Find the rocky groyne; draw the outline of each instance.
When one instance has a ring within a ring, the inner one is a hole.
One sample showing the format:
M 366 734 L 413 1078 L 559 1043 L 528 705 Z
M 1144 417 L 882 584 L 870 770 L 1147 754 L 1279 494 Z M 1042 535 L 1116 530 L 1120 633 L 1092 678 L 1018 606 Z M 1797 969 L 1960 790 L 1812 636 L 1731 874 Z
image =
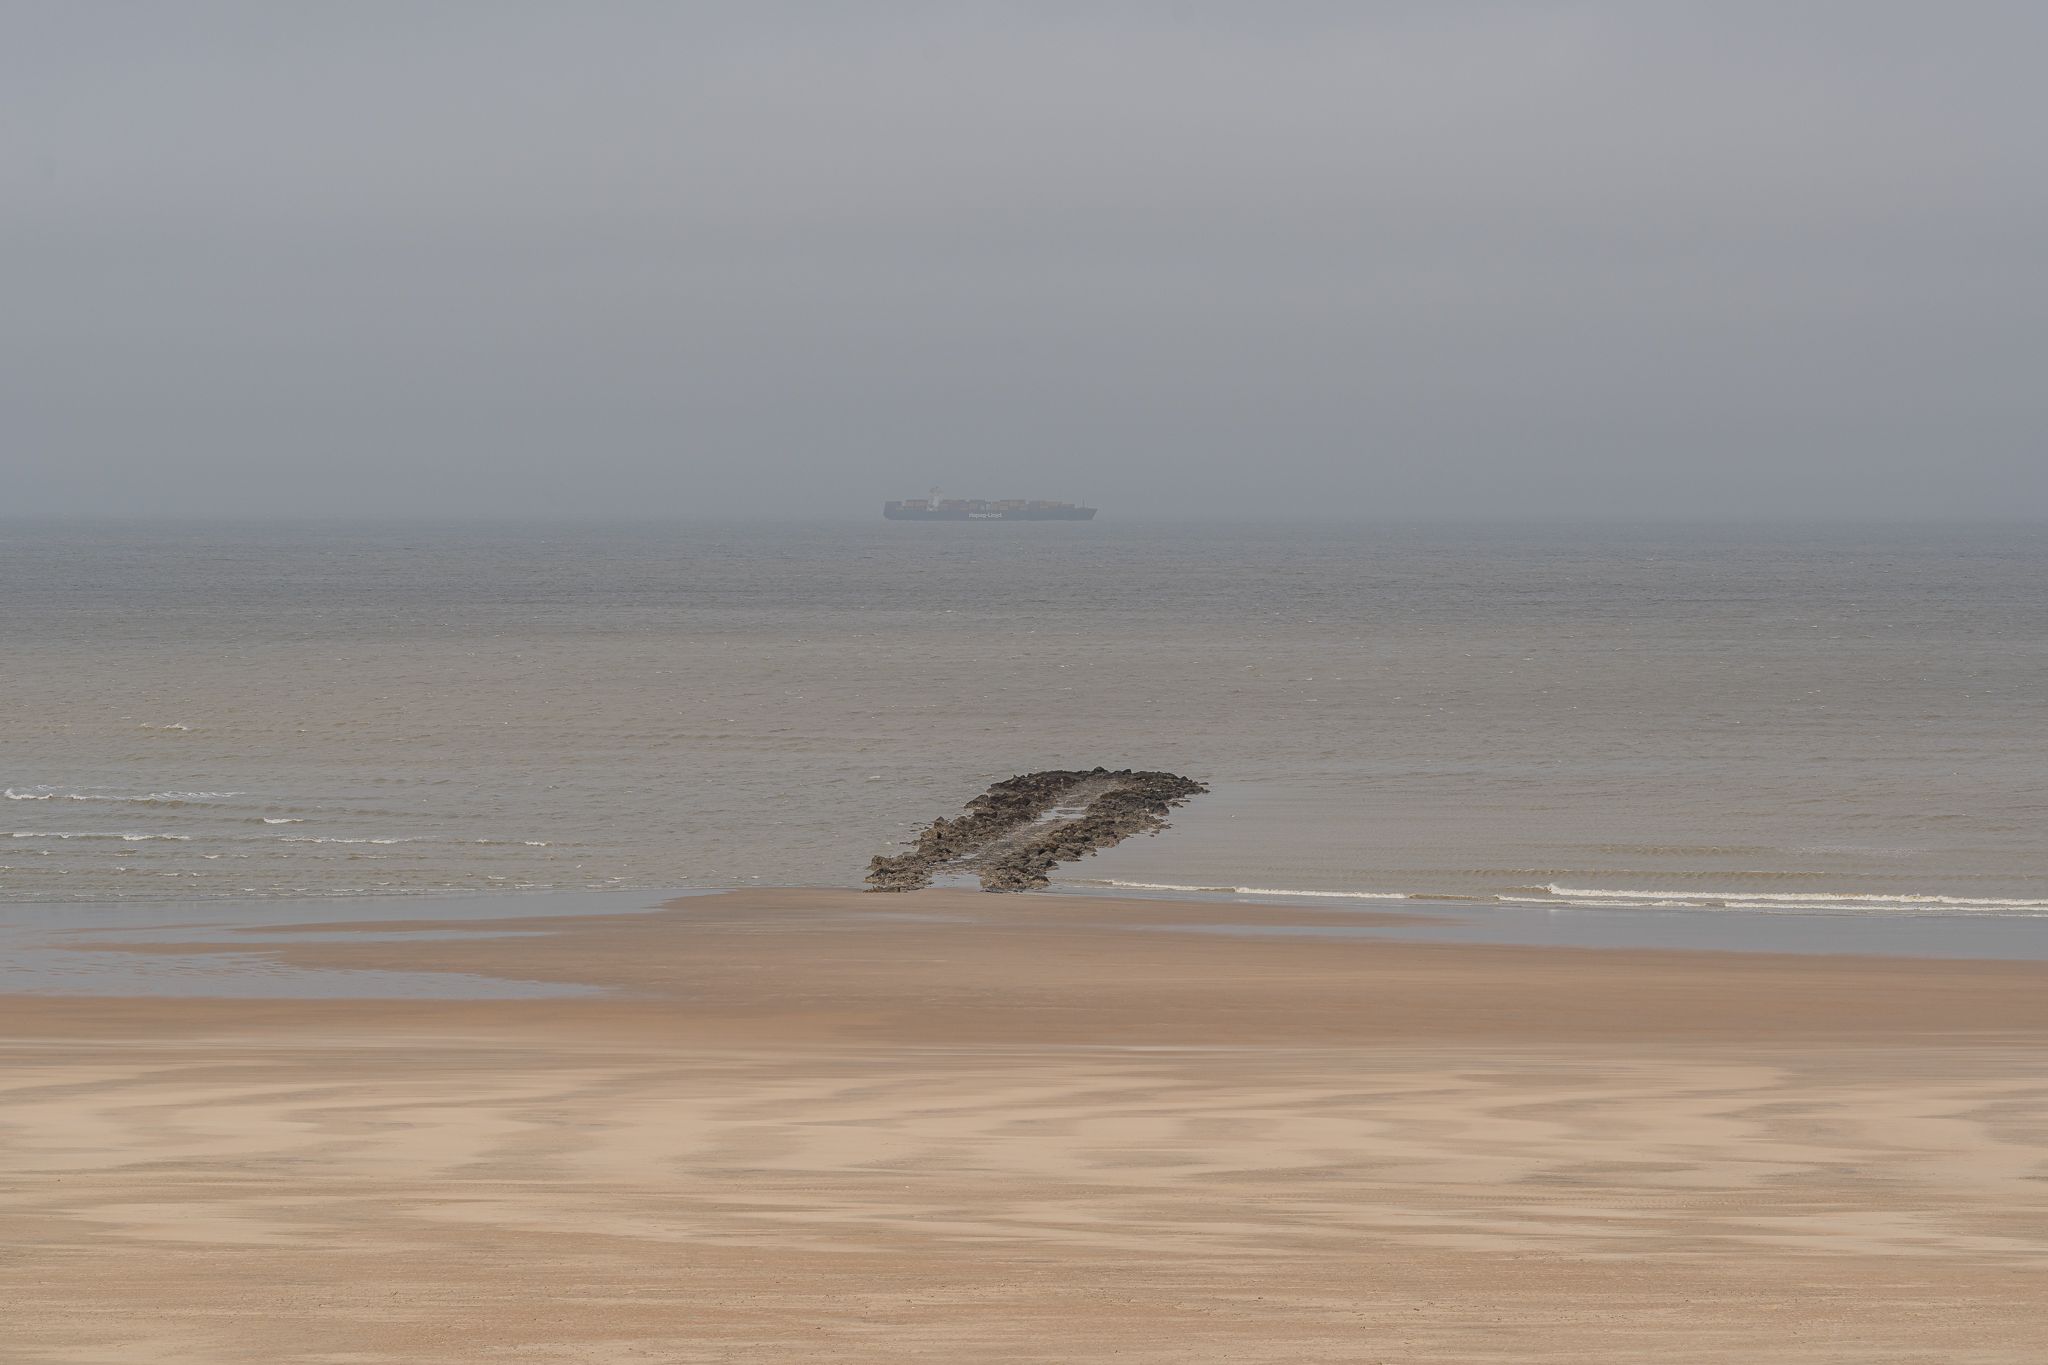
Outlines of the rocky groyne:
M 1018 775 L 997 783 L 969 802 L 960 817 L 934 819 L 907 853 L 875 856 L 866 879 L 871 891 L 909 891 L 927 886 L 941 872 L 978 875 L 984 891 L 1027 891 L 1047 886 L 1051 869 L 1129 838 L 1166 827 L 1169 810 L 1208 789 L 1201 782 L 1169 772 L 1097 768 L 1090 770 L 1048 770 Z

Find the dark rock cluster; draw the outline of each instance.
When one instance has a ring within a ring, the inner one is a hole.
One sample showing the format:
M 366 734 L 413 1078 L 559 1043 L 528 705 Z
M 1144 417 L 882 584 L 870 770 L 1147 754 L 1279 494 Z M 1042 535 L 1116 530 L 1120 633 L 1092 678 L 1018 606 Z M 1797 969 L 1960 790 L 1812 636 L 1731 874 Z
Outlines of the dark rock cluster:
M 1022 891 L 1044 887 L 1053 868 L 1133 836 L 1164 828 L 1169 809 L 1208 789 L 1201 782 L 1169 772 L 1097 769 L 1089 770 L 1049 770 L 1019 775 L 997 783 L 969 802 L 962 817 L 935 819 L 908 853 L 873 858 L 867 880 L 872 891 L 906 891 L 928 886 L 936 873 L 947 871 L 976 872 L 985 891 Z M 1044 819 L 1062 806 L 1081 806 L 1072 818 Z

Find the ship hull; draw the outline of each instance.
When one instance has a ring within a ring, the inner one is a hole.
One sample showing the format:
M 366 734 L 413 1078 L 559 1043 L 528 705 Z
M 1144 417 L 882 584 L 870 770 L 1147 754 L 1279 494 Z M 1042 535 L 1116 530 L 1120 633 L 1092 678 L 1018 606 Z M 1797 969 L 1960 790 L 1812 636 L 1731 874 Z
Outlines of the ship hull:
M 1082 521 L 1094 519 L 1097 509 L 1084 507 L 1037 509 L 1009 509 L 978 511 L 962 509 L 909 509 L 893 505 L 885 505 L 883 514 L 886 519 L 929 521 L 1029 521 L 1045 520 Z

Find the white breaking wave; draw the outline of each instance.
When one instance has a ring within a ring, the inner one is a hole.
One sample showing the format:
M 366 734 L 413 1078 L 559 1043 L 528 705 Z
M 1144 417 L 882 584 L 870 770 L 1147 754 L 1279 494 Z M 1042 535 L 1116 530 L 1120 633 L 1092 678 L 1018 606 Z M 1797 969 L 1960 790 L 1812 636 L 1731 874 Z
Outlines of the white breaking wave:
M 179 834 L 84 831 L 14 831 L 8 836 L 15 839 L 104 840 L 117 840 L 125 842 L 166 841 L 189 841 L 192 836 Z
M 1398 892 L 1348 891 L 1316 891 L 1292 889 L 1251 887 L 1233 887 L 1233 894 L 1246 895 L 1272 895 L 1294 897 L 1383 900 L 1406 900 L 1415 898 L 1410 894 Z
M 198 836 L 178 833 L 106 831 L 52 831 L 19 830 L 8 832 L 6 837 L 25 840 L 116 840 L 128 842 L 163 841 L 189 842 L 200 837 L 207 843 L 350 845 L 394 845 L 418 843 L 469 843 L 479 845 L 544 848 L 552 846 L 548 841 L 475 839 L 453 841 L 433 836 L 366 836 L 304 835 L 260 836 L 255 834 Z M 284 825 L 306 823 L 303 819 L 262 817 L 264 825 Z
M 146 803 L 170 803 L 223 800 L 246 794 L 239 791 L 173 791 L 154 793 L 138 797 L 116 796 L 80 796 L 72 799 Z
M 1631 900 L 1576 901 L 1545 895 L 1522 895 L 1502 894 L 1489 898 L 1503 904 L 1536 905 L 1555 907 L 1568 906 L 1608 908 L 1697 909 L 1710 908 L 1713 903 L 1697 900 L 1673 899 L 1665 893 L 1659 897 Z
M 463 841 L 451 841 L 425 836 L 403 837 L 365 837 L 292 835 L 279 838 L 277 842 L 292 844 L 372 844 L 381 845 L 442 842 L 466 842 L 476 845 L 503 846 L 549 847 L 546 841 L 533 840 L 517 841 L 480 838 Z M 265 823 L 285 823 L 266 819 Z
M 1351 900 L 1484 903 L 1616 910 L 1641 909 L 1735 910 L 1762 913 L 1837 913 L 1848 911 L 1907 913 L 1920 910 L 1983 914 L 2048 915 L 2048 899 L 1968 897 L 1926 893 L 1761 892 L 1578 888 L 1550 884 L 1540 888 L 1542 894 L 1486 894 L 1377 891 L 1344 891 L 1076 879 L 1073 884 L 1132 890 L 1218 895 Z
M 262 823 L 266 825 L 283 825 L 305 823 L 303 818 L 282 818 L 262 817 Z
M 222 800 L 245 794 L 238 791 L 168 791 L 137 795 L 84 792 L 68 792 L 48 787 L 21 789 L 9 787 L 4 792 L 6 799 L 43 801 L 61 799 L 65 801 L 123 804 L 161 805 Z
M 1552 884 L 1544 888 L 1550 895 L 1566 900 L 1600 902 L 1613 901 L 1650 902 L 1677 905 L 1717 905 L 1733 908 L 1758 908 L 1792 906 L 1819 906 L 1885 908 L 1920 906 L 1972 909 L 2048 910 L 2048 899 L 1970 897 L 1917 893 L 1867 893 L 1629 890 L 1569 887 Z
M 1099 881 L 1087 881 L 1080 884 L 1098 885 L 1127 889 L 1159 890 L 1206 894 L 1253 895 L 1346 899 L 1397 900 L 1414 899 L 1409 893 L 1361 891 L 1325 891 L 1233 886 L 1210 886 L 1152 883 L 1108 879 Z

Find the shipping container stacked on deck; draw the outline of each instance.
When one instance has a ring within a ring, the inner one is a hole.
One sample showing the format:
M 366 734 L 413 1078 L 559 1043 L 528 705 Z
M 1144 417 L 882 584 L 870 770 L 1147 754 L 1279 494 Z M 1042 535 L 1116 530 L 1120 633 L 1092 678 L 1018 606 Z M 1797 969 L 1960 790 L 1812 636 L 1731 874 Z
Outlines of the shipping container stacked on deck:
M 935 497 L 884 502 L 884 518 L 896 520 L 1092 520 L 1097 509 L 1065 502 L 1019 499 L 986 500 L 982 499 L 946 499 Z

